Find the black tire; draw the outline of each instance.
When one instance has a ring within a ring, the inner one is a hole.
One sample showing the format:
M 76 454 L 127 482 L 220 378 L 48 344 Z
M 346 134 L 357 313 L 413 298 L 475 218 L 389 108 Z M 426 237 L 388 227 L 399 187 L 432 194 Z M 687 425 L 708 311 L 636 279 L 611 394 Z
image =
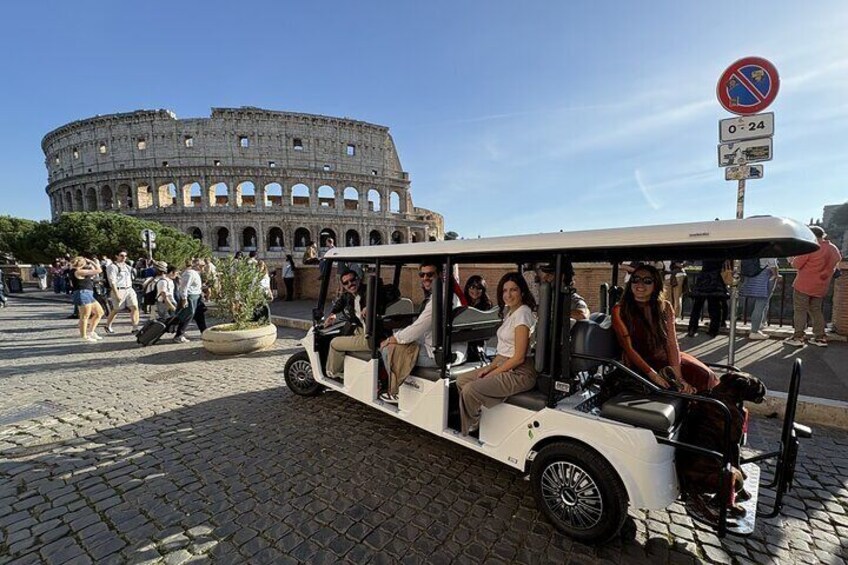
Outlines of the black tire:
M 307 352 L 301 351 L 291 356 L 286 363 L 284 370 L 284 375 L 285 381 L 289 389 L 296 394 L 307 397 L 315 396 L 323 390 L 323 386 L 314 379 L 310 360 Z
M 611 465 L 596 452 L 580 444 L 562 441 L 547 445 L 540 450 L 534 459 L 531 471 L 531 479 L 533 494 L 539 508 L 557 529 L 578 541 L 589 544 L 597 544 L 605 542 L 618 534 L 627 516 L 628 497 L 620 478 Z

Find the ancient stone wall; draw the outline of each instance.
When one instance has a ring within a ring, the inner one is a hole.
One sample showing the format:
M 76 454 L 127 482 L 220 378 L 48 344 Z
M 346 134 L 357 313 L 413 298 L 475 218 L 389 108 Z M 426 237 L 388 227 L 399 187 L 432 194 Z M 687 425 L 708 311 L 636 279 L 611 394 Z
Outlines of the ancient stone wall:
M 47 134 L 42 142 L 49 183 L 47 187 L 53 219 L 68 211 L 115 211 L 160 221 L 201 239 L 217 253 L 255 250 L 263 257 L 280 259 L 285 250 L 301 252 L 310 239 L 325 244 L 327 238 L 333 238 L 338 246 L 371 245 L 444 239 L 443 218 L 437 213 L 412 206 L 408 174 L 404 172 L 388 128 L 351 119 L 246 108 L 214 108 L 210 118 L 180 119 L 167 110 L 140 111 L 96 117 L 66 124 Z

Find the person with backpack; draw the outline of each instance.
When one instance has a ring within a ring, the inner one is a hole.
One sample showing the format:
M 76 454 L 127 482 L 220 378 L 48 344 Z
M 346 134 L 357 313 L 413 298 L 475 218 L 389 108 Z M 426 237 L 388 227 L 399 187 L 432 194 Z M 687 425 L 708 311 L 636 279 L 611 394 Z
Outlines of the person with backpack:
M 769 300 L 778 272 L 776 259 L 755 258 L 743 260 L 741 265 L 742 285 L 740 292 L 741 297 L 752 299 L 753 303 L 753 308 L 751 316 L 751 329 L 748 335 L 749 340 L 765 340 L 769 337 L 760 331 L 765 324 Z

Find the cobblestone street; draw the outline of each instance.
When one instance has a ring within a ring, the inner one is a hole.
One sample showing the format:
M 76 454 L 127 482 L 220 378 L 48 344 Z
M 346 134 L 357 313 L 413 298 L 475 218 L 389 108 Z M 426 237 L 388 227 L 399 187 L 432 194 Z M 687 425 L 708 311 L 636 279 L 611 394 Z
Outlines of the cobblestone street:
M 285 563 L 289 562 L 528 563 L 844 563 L 848 550 L 848 432 L 818 427 L 802 448 L 795 487 L 780 518 L 760 521 L 753 537 L 718 539 L 711 531 L 690 521 L 679 504 L 663 512 L 632 511 L 622 537 L 599 549 L 577 544 L 556 532 L 536 509 L 529 486 L 521 474 L 331 392 L 306 400 L 287 391 L 281 374 L 286 357 L 297 350 L 300 331 L 281 329 L 275 348 L 244 357 L 218 358 L 204 352 L 193 325 L 189 343 L 138 347 L 130 335 L 126 315 L 118 317 L 117 332 L 98 344 L 81 344 L 66 305 L 20 300 L 0 315 L 0 563 L 125 563 L 158 562 Z M 777 439 L 779 420 L 755 421 L 751 442 Z

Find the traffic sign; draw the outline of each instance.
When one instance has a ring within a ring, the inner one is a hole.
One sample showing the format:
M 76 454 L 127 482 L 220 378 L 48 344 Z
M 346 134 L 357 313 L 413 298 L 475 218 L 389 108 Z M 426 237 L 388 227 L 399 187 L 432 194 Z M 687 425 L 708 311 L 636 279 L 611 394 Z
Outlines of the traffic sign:
M 756 138 L 769 137 L 774 134 L 774 113 L 764 113 L 747 116 L 743 116 L 725 119 L 719 121 L 720 139 L 721 142 L 726 142 Z
M 734 180 L 754 180 L 763 178 L 764 173 L 764 169 L 763 165 L 740 165 L 725 168 L 725 180 L 729 181 Z
M 153 230 L 147 229 L 143 229 L 141 232 L 141 237 L 142 241 L 146 242 L 148 241 L 152 242 L 156 240 L 156 234 Z
M 741 115 L 755 114 L 765 109 L 774 101 L 779 89 L 779 77 L 775 66 L 765 59 L 757 57 L 746 57 L 735 62 L 728 67 L 721 76 L 717 85 L 716 91 L 719 102 L 729 112 Z
M 720 167 L 726 167 L 736 165 L 748 164 L 757 162 L 768 161 L 772 159 L 772 138 L 763 138 L 722 144 L 718 146 L 718 161 Z

